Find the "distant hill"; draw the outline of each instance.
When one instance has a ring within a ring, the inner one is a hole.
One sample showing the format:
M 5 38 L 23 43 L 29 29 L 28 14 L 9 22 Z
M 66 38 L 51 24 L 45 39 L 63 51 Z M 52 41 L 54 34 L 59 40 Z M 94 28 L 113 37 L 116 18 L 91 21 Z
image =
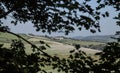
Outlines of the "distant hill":
M 72 37 L 72 39 L 80 40 L 84 38 L 83 36 L 74 36 L 76 37 Z
M 40 41 L 44 41 L 48 44 L 50 45 L 54 45 L 52 48 L 62 48 L 60 45 L 60 44 L 72 46 L 72 48 L 75 44 L 79 44 L 81 47 L 94 49 L 97 50 L 102 50 L 105 44 L 104 42 L 90 41 L 75 40 L 73 39 L 61 36 L 52 37 L 46 36 L 37 35 L 31 34 L 27 34 L 19 33 L 19 35 L 23 37 L 29 41 L 35 44 L 40 44 Z M 10 46 L 10 42 L 11 44 L 12 40 L 17 39 L 21 39 L 17 37 L 8 33 L 0 33 L 0 45 L 1 43 L 4 44 L 6 45 L 4 46 L 8 46 L 6 47 Z M 85 39 L 85 37 L 81 37 L 81 39 Z M 23 42 L 24 44 L 28 44 L 24 41 Z M 56 45 L 58 45 L 60 46 L 56 47 Z M 79 39 L 79 37 L 76 38 Z M 63 47 L 66 48 L 68 47 Z
M 93 41 L 104 42 L 108 42 L 117 41 L 114 39 L 110 37 L 120 37 L 117 35 L 97 35 L 95 36 L 89 36 L 83 37 L 79 36 L 75 37 L 71 37 L 74 39 L 87 41 Z
M 4 33 L 0 32 L 0 43 L 10 43 L 11 41 L 11 40 L 15 39 L 19 39 L 19 38 L 13 35 L 8 33 Z M 28 35 L 21 33 L 18 34 L 26 39 L 29 39 L 30 37 Z

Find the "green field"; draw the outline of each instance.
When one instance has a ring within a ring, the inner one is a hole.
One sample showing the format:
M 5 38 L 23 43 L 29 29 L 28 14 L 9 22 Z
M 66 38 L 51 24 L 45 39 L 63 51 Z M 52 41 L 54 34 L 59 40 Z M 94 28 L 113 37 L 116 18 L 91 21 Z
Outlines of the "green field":
M 79 40 L 67 39 L 63 39 L 61 40 L 55 40 L 58 42 L 65 44 L 71 45 L 76 44 L 80 44 L 82 46 L 94 45 L 105 44 L 101 42 L 89 41 L 83 41 Z
M 105 43 L 95 42 L 90 41 L 92 42 L 88 41 L 90 42 L 86 41 L 82 41 L 69 39 L 65 38 L 67 39 L 58 40 L 54 40 L 49 38 L 37 36 L 30 36 L 23 34 L 18 34 L 23 37 L 29 41 L 37 45 L 38 46 L 40 46 L 41 45 L 39 41 L 40 41 L 40 40 L 45 42 L 46 43 L 52 47 L 50 48 L 46 48 L 48 49 L 44 51 L 51 55 L 54 56 L 52 55 L 56 55 L 60 57 L 61 58 L 67 58 L 69 55 L 69 51 L 73 49 L 74 49 L 73 43 L 74 44 L 79 44 L 83 46 L 92 45 L 90 44 L 94 45 L 103 44 Z M 4 46 L 9 48 L 10 46 L 11 40 L 14 39 L 20 39 L 15 36 L 7 33 L 0 33 L 0 44 L 4 44 Z M 94 52 L 95 53 L 100 51 L 96 50 L 85 48 L 80 49 L 86 52 L 86 53 L 92 56 L 93 56 Z M 31 46 L 23 41 L 25 45 L 26 49 L 26 51 L 28 54 L 32 52 L 31 47 Z M 47 71 L 51 71 L 54 73 L 58 73 L 57 72 L 56 70 L 52 71 L 52 70 L 51 67 L 45 67 L 45 68 Z M 94 58 L 98 58 L 96 57 L 94 56 Z
M 38 47 L 40 44 L 39 40 L 40 41 L 44 41 L 46 43 L 51 46 L 51 48 L 47 48 L 47 50 L 45 50 L 46 52 L 52 55 L 58 55 L 62 57 L 62 56 L 66 57 L 64 56 L 69 55 L 69 51 L 72 49 L 74 49 L 73 45 L 76 44 L 80 44 L 80 46 L 96 45 L 103 44 L 105 43 L 97 42 L 89 41 L 85 41 L 75 40 L 67 38 L 61 40 L 57 40 L 41 36 L 35 36 L 37 35 L 31 36 L 24 34 L 18 34 L 34 44 L 36 44 Z M 10 47 L 11 40 L 14 39 L 19 39 L 19 38 L 13 35 L 6 33 L 0 33 L 0 44 L 4 44 L 4 46 L 9 47 Z M 32 51 L 28 48 L 32 47 L 30 45 L 23 41 L 27 49 L 26 50 L 27 53 L 30 53 Z

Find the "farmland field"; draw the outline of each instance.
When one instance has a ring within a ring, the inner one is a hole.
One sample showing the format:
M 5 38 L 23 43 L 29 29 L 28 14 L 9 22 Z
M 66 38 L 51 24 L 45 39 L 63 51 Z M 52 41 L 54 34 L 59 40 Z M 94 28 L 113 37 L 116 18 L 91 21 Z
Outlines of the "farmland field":
M 105 43 L 96 42 L 92 42 L 88 41 L 90 42 L 85 41 L 81 41 L 69 39 L 55 40 L 49 38 L 38 36 L 30 36 L 23 34 L 25 35 L 21 34 L 20 35 L 29 41 L 37 45 L 38 47 L 40 44 L 39 40 L 40 42 L 40 40 L 43 41 L 49 45 L 50 45 L 50 48 L 46 48 L 48 49 L 44 51 L 51 55 L 54 56 L 52 55 L 56 55 L 60 57 L 61 58 L 67 58 L 69 54 L 69 51 L 73 49 L 75 49 L 73 45 L 74 44 L 78 44 L 83 45 L 85 46 L 93 44 L 92 45 L 104 44 Z M 20 39 L 18 38 L 17 37 L 6 33 L 4 34 L 1 33 L 0 36 L 0 44 L 4 44 L 5 47 L 10 47 L 11 40 L 14 39 Z M 88 55 L 93 56 L 93 54 L 97 53 L 95 52 L 100 52 L 99 50 L 95 50 L 87 48 L 82 47 L 79 49 L 87 53 Z M 26 51 L 28 54 L 32 52 L 32 50 L 30 48 L 31 46 L 23 41 L 25 45 L 26 49 Z M 47 71 L 51 71 L 52 70 L 51 67 L 46 67 L 45 68 Z M 57 73 L 55 69 L 53 72 L 53 73 Z M 98 58 L 96 57 L 94 56 L 94 58 Z
M 24 38 L 33 43 L 39 46 L 40 44 L 39 40 L 40 41 L 43 41 L 49 45 L 51 46 L 51 48 L 47 48 L 46 52 L 47 52 L 53 55 L 53 54 L 57 54 L 55 53 L 63 55 L 65 52 L 65 54 L 70 53 L 68 52 L 72 49 L 74 49 L 73 43 L 74 44 L 80 44 L 81 46 L 96 45 L 101 44 L 105 44 L 100 42 L 85 41 L 76 40 L 68 39 L 68 38 L 60 40 L 56 40 L 48 38 L 41 36 L 43 37 L 39 36 L 31 36 L 24 34 L 20 34 L 20 36 L 24 37 Z M 7 33 L 0 33 L 0 44 L 3 43 L 5 44 L 3 45 L 9 47 L 12 39 L 20 39 L 15 36 Z M 91 50 L 93 49 L 83 48 L 82 46 L 81 50 L 83 50 L 87 52 L 87 53 L 91 53 L 91 51 L 99 51 L 97 50 Z M 28 48 L 31 46 L 29 45 L 23 41 L 26 45 L 27 49 Z M 86 50 L 87 49 L 89 50 L 89 52 Z M 26 51 L 28 52 L 31 50 L 27 51 L 29 50 Z

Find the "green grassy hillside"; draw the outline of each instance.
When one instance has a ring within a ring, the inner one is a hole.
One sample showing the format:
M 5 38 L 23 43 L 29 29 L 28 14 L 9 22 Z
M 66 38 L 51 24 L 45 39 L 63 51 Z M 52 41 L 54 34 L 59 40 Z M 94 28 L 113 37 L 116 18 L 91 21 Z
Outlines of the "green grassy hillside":
M 19 38 L 11 34 L 7 33 L 1 33 L 0 31 L 0 43 L 10 43 L 12 39 L 19 39 Z M 25 34 L 18 34 L 21 36 L 25 38 L 25 39 L 29 39 L 30 37 Z
M 37 45 L 38 46 L 40 46 L 41 45 L 39 41 L 41 40 L 45 42 L 46 43 L 52 47 L 50 48 L 46 48 L 48 49 L 44 51 L 53 56 L 54 55 L 59 56 L 61 58 L 66 58 L 68 57 L 70 53 L 69 52 L 70 50 L 75 49 L 73 45 L 74 44 L 79 44 L 83 46 L 83 45 L 86 46 L 93 44 L 94 45 L 102 44 L 104 43 L 96 42 L 84 41 L 74 40 L 66 38 L 61 40 L 57 40 L 50 38 L 39 36 L 37 36 L 33 35 L 35 36 L 31 36 L 24 34 L 18 34 L 23 37 L 29 41 Z M 15 36 L 7 33 L 0 33 L 0 43 L 3 43 L 5 47 L 10 47 L 10 43 L 12 39 L 19 39 Z M 83 52 L 84 51 L 91 56 L 95 58 L 99 58 L 97 57 L 92 55 L 95 53 L 100 51 L 99 50 L 95 50 L 87 48 L 82 48 L 84 47 L 80 48 Z M 26 49 L 26 53 L 28 54 L 32 52 L 31 47 L 30 45 L 24 42 Z M 54 73 L 59 73 L 55 70 L 51 70 L 53 69 L 50 67 L 45 67 L 45 70 L 48 71 L 52 71 Z
M 18 34 L 23 37 L 32 43 L 37 45 L 38 47 L 40 44 L 39 40 L 40 41 L 43 41 L 52 47 L 50 48 L 49 48 L 45 51 L 52 55 L 57 54 L 61 56 L 67 55 L 71 49 L 74 49 L 74 45 L 76 44 L 80 44 L 81 48 L 82 47 L 90 48 L 95 46 L 96 48 L 96 46 L 99 47 L 99 46 L 96 45 L 98 45 L 105 44 L 100 42 L 87 41 L 73 40 L 74 39 L 65 38 L 60 40 L 58 39 L 53 39 L 53 37 L 49 38 L 51 37 L 47 38 L 49 37 L 39 36 L 35 36 L 37 35 L 32 36 L 24 34 Z M 20 39 L 15 36 L 7 33 L 0 33 L 0 43 L 2 43 L 5 45 L 3 46 L 10 47 L 11 40 L 14 39 Z M 29 48 L 30 48 L 30 45 L 26 43 L 23 41 L 24 42 L 26 47 Z M 30 49 L 26 49 L 26 50 L 29 54 L 31 51 Z
M 80 44 L 82 46 L 94 45 L 105 44 L 101 42 L 89 41 L 76 40 L 72 39 L 63 39 L 61 40 L 53 40 L 64 44 L 72 45 L 76 44 Z
M 95 46 L 103 44 L 105 44 L 105 43 L 94 41 L 88 41 L 76 40 L 68 38 L 60 39 L 62 40 L 57 39 L 53 39 L 53 37 L 49 37 L 48 39 L 48 37 L 33 35 L 35 36 L 32 36 L 24 34 L 18 34 L 23 37 L 29 41 L 30 41 L 35 44 L 40 44 L 39 40 L 40 42 L 40 40 L 44 41 L 48 44 L 50 45 L 54 44 L 54 46 L 57 42 L 60 43 L 73 46 L 75 44 L 80 44 L 80 46 L 89 48 L 89 46 L 92 47 L 90 46 Z M 12 39 L 19 39 L 19 38 L 13 35 L 6 33 L 0 33 L 0 43 L 4 43 L 9 44 L 10 43 Z
M 118 35 L 95 35 L 97 36 L 92 36 L 80 37 L 82 36 L 73 37 L 73 39 L 83 40 L 88 41 L 92 41 L 105 42 L 112 42 L 117 40 L 114 39 L 110 37 L 116 37 L 116 38 L 120 36 Z

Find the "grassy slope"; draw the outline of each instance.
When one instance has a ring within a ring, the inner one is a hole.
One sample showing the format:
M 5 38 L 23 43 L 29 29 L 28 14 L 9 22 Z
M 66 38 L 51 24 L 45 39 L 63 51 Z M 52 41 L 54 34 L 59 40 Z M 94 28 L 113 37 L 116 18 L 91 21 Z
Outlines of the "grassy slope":
M 44 41 L 52 47 L 50 48 L 49 48 L 45 51 L 52 55 L 58 54 L 59 55 L 62 57 L 63 56 L 64 58 L 66 54 L 67 56 L 69 52 L 72 48 L 73 49 L 75 48 L 71 45 L 75 44 L 79 44 L 83 46 L 84 45 L 92 45 L 90 44 L 95 45 L 102 44 L 104 43 L 96 42 L 92 42 L 88 41 L 90 42 L 86 41 L 81 41 L 69 39 L 57 40 L 55 40 L 43 37 L 37 36 L 31 36 L 33 37 L 29 36 L 28 36 L 24 34 L 20 34 L 21 36 L 35 44 L 39 46 L 40 45 L 39 41 L 41 40 Z M 7 33 L 0 33 L 0 43 L 4 43 L 4 46 L 10 46 L 10 41 L 13 39 L 19 39 L 15 36 Z M 25 43 L 27 48 L 30 48 L 30 45 L 29 45 Z M 30 49 L 26 49 L 29 54 L 31 51 Z
M 62 57 L 60 58 L 67 57 L 68 57 L 69 53 L 70 50 L 75 48 L 71 45 L 73 44 L 77 43 L 75 44 L 87 45 L 94 44 L 95 45 L 100 44 L 102 43 L 94 42 L 80 41 L 69 39 L 57 40 L 53 40 L 48 38 L 35 36 L 31 37 L 26 35 L 21 34 L 19 34 L 25 38 L 38 46 L 40 45 L 39 41 L 41 40 L 44 41 L 52 47 L 50 48 L 49 48 L 46 50 L 44 51 L 51 55 L 56 55 Z M 0 33 L 0 43 L 4 43 L 4 47 L 5 46 L 9 47 L 10 45 L 10 41 L 13 39 L 19 39 L 17 37 L 10 34 L 4 33 Z M 99 52 L 98 51 L 90 49 L 85 48 L 81 48 L 81 50 L 85 51 L 89 54 L 94 54 L 95 52 Z M 26 49 L 27 47 L 26 51 L 28 54 L 32 52 L 30 48 L 30 45 L 25 43 Z M 50 68 L 52 67 L 46 67 L 45 69 L 48 71 L 52 71 L 54 73 L 58 73 L 55 69 L 54 71 Z
M 16 39 L 20 39 L 15 36 L 11 34 L 5 33 L 0 33 L 0 43 L 10 43 L 12 41 L 10 40 Z M 20 36 L 24 37 L 25 39 L 29 39 L 30 37 L 24 34 L 20 34 Z
M 105 44 L 101 42 L 89 41 L 83 41 L 70 39 L 63 39 L 61 40 L 55 40 L 58 42 L 71 45 L 76 44 L 80 44 L 81 46 L 85 46 L 92 45 Z

